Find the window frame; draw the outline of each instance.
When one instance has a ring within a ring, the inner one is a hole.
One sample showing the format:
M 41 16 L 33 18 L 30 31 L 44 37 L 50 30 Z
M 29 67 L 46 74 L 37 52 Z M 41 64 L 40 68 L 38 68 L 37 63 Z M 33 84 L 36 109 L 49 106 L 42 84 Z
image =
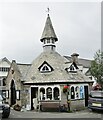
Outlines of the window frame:
M 20 90 L 16 90 L 16 100 L 20 100 Z

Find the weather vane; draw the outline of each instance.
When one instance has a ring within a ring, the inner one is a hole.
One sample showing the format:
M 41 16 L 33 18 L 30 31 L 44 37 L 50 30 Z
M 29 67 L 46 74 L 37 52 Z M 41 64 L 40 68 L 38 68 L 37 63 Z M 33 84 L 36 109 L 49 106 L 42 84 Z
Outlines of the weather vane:
M 50 10 L 50 8 L 48 7 L 46 12 L 49 14 Z

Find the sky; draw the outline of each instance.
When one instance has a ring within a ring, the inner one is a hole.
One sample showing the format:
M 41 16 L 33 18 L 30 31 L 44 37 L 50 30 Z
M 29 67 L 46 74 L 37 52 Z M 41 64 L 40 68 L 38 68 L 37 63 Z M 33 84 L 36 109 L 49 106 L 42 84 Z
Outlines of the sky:
M 7 57 L 10 61 L 12 60 L 16 60 L 16 62 L 21 63 L 30 63 L 43 51 L 42 44 L 40 41 L 41 36 L 43 31 L 47 16 L 47 7 L 51 8 L 50 9 L 50 17 L 56 34 L 58 38 L 58 40 L 56 43 L 56 51 L 62 55 L 63 56 L 69 56 L 73 53 L 78 53 L 80 58 L 91 59 L 93 59 L 94 55 L 94 54 L 97 50 L 101 48 L 101 3 L 99 2 L 67 2 L 60 1 L 54 2 L 49 1 L 41 2 L 32 1 L 32 0 L 24 2 L 24 0 L 21 1 L 19 0 L 15 2 L 11 0 L 10 2 L 9 2 L 5 0 L 0 3 L 0 58 Z

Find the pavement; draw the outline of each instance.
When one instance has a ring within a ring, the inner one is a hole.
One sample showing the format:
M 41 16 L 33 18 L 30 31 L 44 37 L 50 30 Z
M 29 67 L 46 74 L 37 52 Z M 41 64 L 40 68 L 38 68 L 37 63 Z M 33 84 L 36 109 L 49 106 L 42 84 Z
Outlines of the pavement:
M 39 119 L 43 118 L 41 119 L 46 118 L 63 118 L 61 119 L 68 118 L 92 118 L 94 119 L 92 120 L 97 119 L 95 120 L 103 118 L 102 117 L 102 113 L 100 112 L 95 112 L 89 111 L 87 108 L 86 110 L 78 111 L 72 113 L 60 112 L 41 112 L 29 111 L 21 112 L 13 110 L 11 110 L 11 114 L 10 114 L 9 118 L 33 118 L 31 119 L 36 118 L 41 118 Z

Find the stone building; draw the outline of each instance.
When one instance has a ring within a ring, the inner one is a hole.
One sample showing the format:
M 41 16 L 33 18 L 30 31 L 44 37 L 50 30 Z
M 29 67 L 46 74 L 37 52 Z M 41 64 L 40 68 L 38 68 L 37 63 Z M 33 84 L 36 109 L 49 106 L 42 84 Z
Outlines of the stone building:
M 76 54 L 77 53 L 72 54 L 72 60 L 67 59 L 67 58 L 62 56 L 57 52 L 56 51 L 56 47 L 55 42 L 59 41 L 58 40 L 53 27 L 52 24 L 49 14 L 48 14 L 43 32 L 42 36 L 40 40 L 43 44 L 43 51 L 36 59 L 35 58 L 31 64 L 19 64 L 14 60 L 12 61 L 9 73 L 8 73 L 6 81 L 6 100 L 11 106 L 15 104 L 19 104 L 20 106 L 24 106 L 31 110 L 33 109 L 37 110 L 38 109 L 44 111 L 48 109 L 53 110 L 51 109 L 55 109 L 59 110 L 64 108 L 61 107 L 63 107 L 69 110 L 80 109 L 81 109 L 88 105 L 88 93 L 89 89 L 93 82 L 89 77 L 88 77 L 81 71 L 82 67 L 82 65 L 79 66 L 77 63 L 78 63 L 78 56 L 80 55 Z

